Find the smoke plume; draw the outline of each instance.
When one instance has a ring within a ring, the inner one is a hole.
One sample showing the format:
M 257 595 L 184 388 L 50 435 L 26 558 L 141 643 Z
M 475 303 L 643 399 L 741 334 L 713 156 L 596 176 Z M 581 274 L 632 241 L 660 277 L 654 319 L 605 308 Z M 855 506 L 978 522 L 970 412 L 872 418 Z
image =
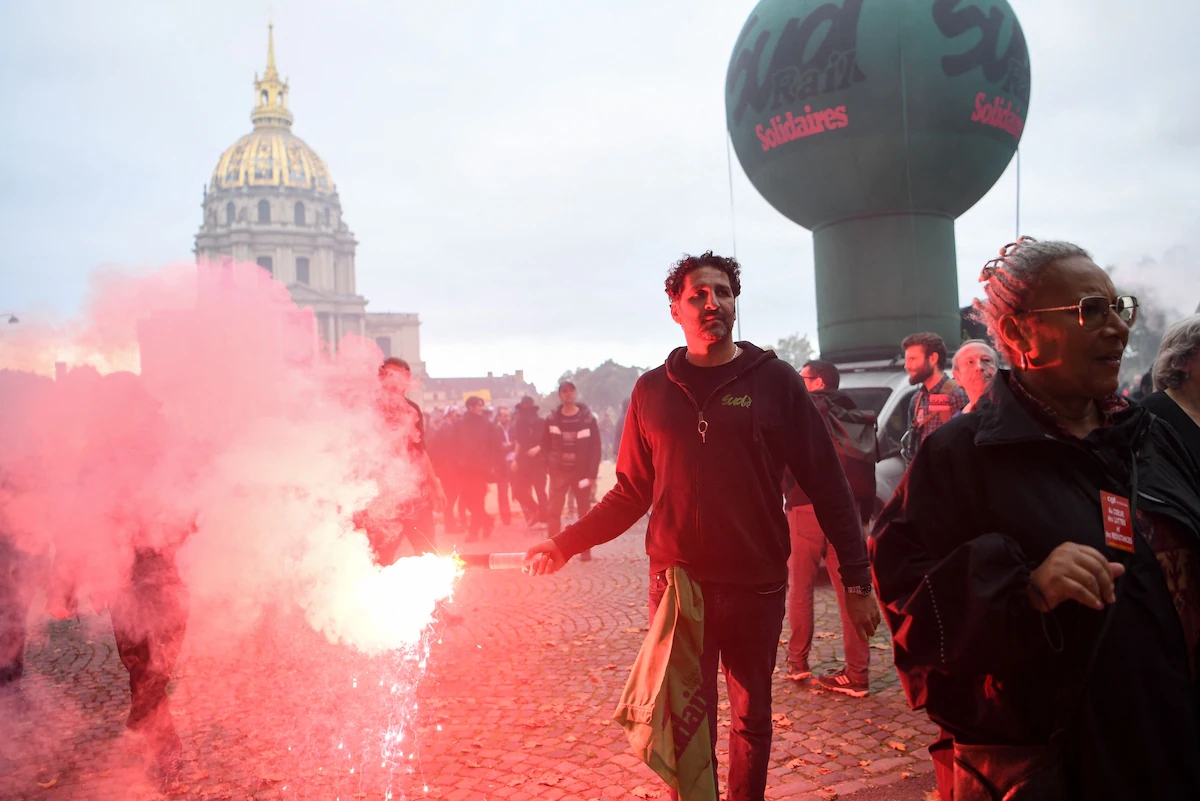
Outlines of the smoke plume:
M 389 430 L 378 411 L 380 351 L 373 342 L 350 334 L 331 355 L 318 339 L 312 311 L 295 307 L 285 287 L 255 265 L 223 263 L 171 267 L 147 276 L 98 275 L 84 314 L 60 327 L 30 325 L 0 345 L 0 380 L 0 529 L 25 555 L 54 562 L 53 575 L 43 577 L 51 611 L 70 612 L 73 594 L 97 610 L 126 582 L 137 551 L 148 548 L 173 553 L 191 597 L 191 646 L 217 648 L 251 632 L 271 610 L 300 609 L 309 625 L 328 639 L 372 654 L 415 643 L 439 599 L 451 592 L 454 565 L 438 557 L 404 560 L 384 570 L 374 564 L 366 536 L 352 519 L 385 489 L 390 503 L 400 507 L 418 493 L 419 469 L 396 442 L 415 432 Z

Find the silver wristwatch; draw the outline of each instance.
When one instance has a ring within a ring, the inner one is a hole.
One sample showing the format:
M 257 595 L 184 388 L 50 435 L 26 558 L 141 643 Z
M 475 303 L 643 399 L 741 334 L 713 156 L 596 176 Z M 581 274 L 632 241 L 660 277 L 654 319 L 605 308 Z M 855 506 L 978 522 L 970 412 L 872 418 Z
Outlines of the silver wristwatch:
M 873 591 L 872 585 L 866 584 L 867 585 L 849 586 L 845 586 L 844 589 L 846 593 L 862 596 L 869 596 Z

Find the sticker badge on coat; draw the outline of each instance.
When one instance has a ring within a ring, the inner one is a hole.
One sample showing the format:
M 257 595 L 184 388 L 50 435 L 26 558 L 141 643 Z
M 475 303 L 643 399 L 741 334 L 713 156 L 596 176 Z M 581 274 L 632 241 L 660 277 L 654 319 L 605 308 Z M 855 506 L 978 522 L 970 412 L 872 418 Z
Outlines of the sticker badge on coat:
M 1132 553 L 1135 551 L 1129 499 L 1110 493 L 1101 491 L 1101 502 L 1103 513 L 1106 544 L 1111 548 Z
M 928 402 L 928 410 L 932 413 L 950 413 L 951 409 L 950 396 L 946 394 L 930 394 Z

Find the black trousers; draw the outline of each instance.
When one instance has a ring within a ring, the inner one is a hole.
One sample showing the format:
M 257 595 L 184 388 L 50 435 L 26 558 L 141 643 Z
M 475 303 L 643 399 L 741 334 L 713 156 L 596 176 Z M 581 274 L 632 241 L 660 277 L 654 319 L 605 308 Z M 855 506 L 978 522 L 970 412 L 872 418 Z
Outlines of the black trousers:
M 446 501 L 444 510 L 444 525 L 447 533 L 462 528 L 465 523 L 465 509 L 461 497 L 461 477 L 458 470 L 447 466 L 439 467 L 435 463 L 435 470 L 442 486 Z M 455 512 L 456 503 L 458 508 L 457 516 Z
M 119 656 L 130 677 L 131 707 L 126 726 L 145 735 L 151 748 L 157 753 L 180 746 L 165 693 L 185 638 L 189 604 L 188 595 L 171 557 L 157 550 L 139 549 L 136 553 L 130 583 L 109 606 Z
M 519 462 L 512 479 L 512 492 L 513 498 L 521 508 L 527 523 L 539 522 L 545 518 L 547 506 L 547 473 L 539 464 L 527 465 Z
M 496 483 L 497 489 L 497 495 L 498 515 L 503 525 L 510 525 L 512 521 L 510 494 L 510 477 L 512 474 L 506 462 L 503 469 L 499 472 Z
M 578 479 L 572 476 L 551 473 L 549 482 L 550 486 L 547 510 L 547 537 L 552 537 L 561 532 L 562 525 L 561 519 L 564 506 L 568 493 L 572 495 L 580 518 L 591 508 L 592 486 L 578 487 Z
M 771 712 L 773 674 L 784 615 L 787 583 L 770 586 L 747 586 L 705 583 L 701 587 L 704 614 L 703 651 L 700 661 L 703 695 L 706 702 L 714 780 L 718 764 L 715 753 L 718 728 L 718 669 L 723 667 L 730 708 L 730 723 L 726 801 L 762 801 L 767 781 L 773 731 Z M 652 620 L 668 587 L 664 572 L 650 575 L 649 614 Z M 679 795 L 673 790 L 668 793 L 673 800 Z
M 462 473 L 460 477 L 460 494 L 464 515 L 469 518 L 466 522 L 466 528 L 469 539 L 481 535 L 486 536 L 490 535 L 493 525 L 492 519 L 485 509 L 485 498 L 489 481 L 486 473 Z

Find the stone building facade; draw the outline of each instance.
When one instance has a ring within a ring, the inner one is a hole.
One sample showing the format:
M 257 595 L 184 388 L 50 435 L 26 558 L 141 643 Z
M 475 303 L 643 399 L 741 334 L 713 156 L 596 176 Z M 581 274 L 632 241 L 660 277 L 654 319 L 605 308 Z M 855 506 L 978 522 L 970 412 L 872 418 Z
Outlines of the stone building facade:
M 526 380 L 522 369 L 513 373 L 497 376 L 490 372 L 484 377 L 425 378 L 420 385 L 421 396 L 420 403 L 427 413 L 450 406 L 462 407 L 467 397 L 474 395 L 481 397 L 492 406 L 506 405 L 512 408 L 523 396 L 528 395 L 536 399 L 540 398 L 534 385 Z
M 407 359 L 416 373 L 424 373 L 419 344 L 419 315 L 412 313 L 368 313 L 367 300 L 356 291 L 356 239 L 343 218 L 340 199 L 327 167 L 315 151 L 291 131 L 293 120 L 288 104 L 289 82 L 281 79 L 274 60 L 273 29 L 269 28 L 267 66 L 261 79 L 255 74 L 255 104 L 250 118 L 255 128 L 222 153 L 204 194 L 204 220 L 194 240 L 197 260 L 212 262 L 227 260 L 254 262 L 287 286 L 296 304 L 313 309 L 321 338 L 332 350 L 346 333 L 370 337 L 389 355 Z

